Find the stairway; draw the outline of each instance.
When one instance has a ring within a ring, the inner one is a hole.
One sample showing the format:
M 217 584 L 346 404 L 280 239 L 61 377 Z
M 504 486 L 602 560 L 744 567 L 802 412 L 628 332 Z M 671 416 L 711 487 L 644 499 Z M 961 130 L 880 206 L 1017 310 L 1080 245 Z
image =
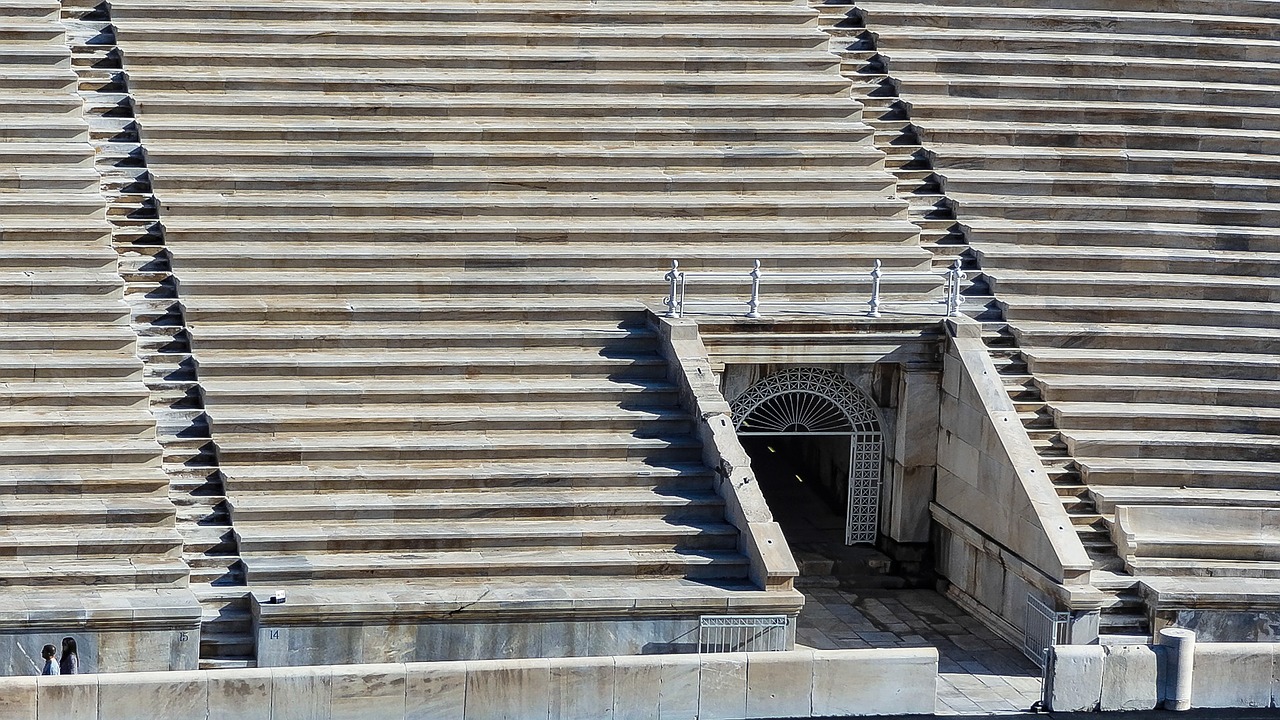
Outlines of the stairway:
M 110 240 L 111 234 L 65 32 L 56 2 L 0 2 L 0 77 L 5 88 L 0 205 L 0 256 L 4 276 L 0 331 L 0 529 L 0 583 L 5 589 L 0 618 L 4 633 L 71 634 L 83 643 L 82 671 L 171 668 L 171 656 L 153 657 L 147 651 L 113 646 L 105 632 L 118 628 L 121 613 L 148 619 L 151 631 L 178 633 L 194 629 L 194 609 L 171 504 L 166 496 L 155 422 L 147 408 L 147 393 Z M 32 674 L 38 647 L 7 652 L 0 674 Z
M 77 76 L 103 194 L 120 273 L 143 368 L 143 381 L 150 392 L 149 408 L 157 423 L 157 438 L 163 450 L 162 468 L 169 479 L 169 497 L 177 509 L 177 529 L 183 540 L 182 558 L 190 568 L 190 588 L 202 604 L 200 663 L 202 668 L 244 667 L 253 665 L 253 638 L 247 591 L 223 492 L 216 447 L 211 438 L 182 311 L 147 166 L 108 6 L 87 0 L 63 0 L 61 11 L 72 53 L 72 68 Z
M 854 1 L 838 4 L 813 4 L 822 14 L 823 27 L 831 37 L 832 50 L 841 57 L 844 74 L 855 81 L 855 96 L 878 116 L 866 122 L 876 128 L 876 145 L 886 153 L 890 169 L 898 179 L 898 193 L 909 201 L 912 221 L 921 228 L 921 244 L 933 253 L 935 269 L 943 269 L 957 262 L 968 272 L 963 312 L 982 323 L 983 337 L 1043 465 L 1094 564 L 1093 584 L 1107 595 L 1101 618 L 1101 634 L 1116 642 L 1150 635 L 1146 612 L 1134 578 L 1126 572 L 1104 517 L 1100 514 L 1057 427 L 1051 408 L 1044 400 L 1001 305 L 993 295 L 978 254 L 971 249 L 963 225 L 934 168 L 931 153 L 922 142 L 911 116 L 911 105 L 900 96 L 891 59 L 878 51 L 875 34 L 868 31 L 865 18 Z
M 1103 534 L 1122 542 L 1123 567 L 1104 561 L 1097 580 L 1116 592 L 1119 606 L 1131 604 L 1133 582 L 1221 602 L 1240 592 L 1240 578 L 1256 578 L 1251 597 L 1265 595 L 1274 560 L 1256 550 L 1275 542 L 1269 530 L 1249 530 L 1272 505 L 1271 490 L 1280 471 L 1277 437 L 1276 279 L 1280 272 L 1274 229 L 1280 222 L 1274 130 L 1280 99 L 1280 13 L 1273 2 L 1140 4 L 1120 10 L 1099 0 L 1055 3 L 942 0 L 932 2 L 858 1 L 858 11 L 898 87 L 1017 345 L 1011 381 L 1024 387 L 1027 418 L 1047 424 L 1040 440 L 1063 455 L 1061 491 L 1081 503 L 1073 513 L 1089 548 L 1104 549 Z M 1136 623 L 1116 621 L 1126 634 Z
M 901 200 L 810 10 L 773 2 L 488 2 L 416 4 L 368 0 L 318 18 L 308 3 L 230 2 L 214 8 L 168 0 L 111 4 L 157 196 L 248 586 L 267 622 L 380 622 L 384 611 L 422 622 L 560 621 L 619 613 L 643 622 L 732 611 L 796 613 L 802 598 L 792 590 L 763 591 L 750 582 L 739 546 L 645 315 L 667 292 L 661 278 L 673 257 L 688 269 L 749 269 L 750 258 L 803 277 L 781 290 L 792 301 L 823 300 L 849 292 L 824 278 L 830 267 L 924 269 L 930 263 Z M 389 649 L 382 659 L 481 658 L 499 650 L 441 640 Z M 557 635 L 535 649 L 514 629 L 504 651 L 548 655 L 641 649 L 568 644 Z M 739 295 L 742 288 L 714 282 L 700 289 L 709 297 Z

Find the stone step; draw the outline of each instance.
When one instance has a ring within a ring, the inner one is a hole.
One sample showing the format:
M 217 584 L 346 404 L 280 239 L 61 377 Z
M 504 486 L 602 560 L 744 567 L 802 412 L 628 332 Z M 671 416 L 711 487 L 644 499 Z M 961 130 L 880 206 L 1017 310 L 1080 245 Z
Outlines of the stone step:
M 527 578 L 531 576 L 566 575 L 589 577 L 611 576 L 658 577 L 686 577 L 702 580 L 746 577 L 746 559 L 737 552 L 686 548 L 675 550 L 638 547 L 575 549 L 532 549 L 484 548 L 473 550 L 442 551 L 334 553 L 248 558 L 249 581 L 288 585 L 362 581 L 373 577 L 381 580 L 429 578 Z
M 76 350 L 37 353 L 18 351 L 0 351 L 0 382 L 49 382 L 68 381 L 87 376 L 102 380 L 120 381 L 140 378 L 142 368 L 136 357 L 113 353 L 89 354 Z M 26 317 L 20 319 L 27 322 L 38 322 L 37 318 Z M 0 319 L 4 312 L 0 310 Z
M 167 497 L 117 496 L 88 498 L 47 495 L 8 496 L 0 505 L 0 516 L 6 529 L 13 528 L 16 535 L 27 532 L 34 526 L 53 528 L 71 526 L 88 530 L 104 529 L 113 525 L 126 525 L 138 528 L 173 527 L 173 508 Z
M 1083 278 L 1052 269 L 1038 270 L 1001 270 L 988 268 L 983 271 L 984 279 L 996 295 L 1104 298 L 1118 302 L 1134 298 L 1148 299 L 1163 298 L 1202 302 L 1207 306 L 1223 301 L 1273 303 L 1280 299 L 1280 287 L 1268 278 L 1230 275 L 1113 272 L 1100 269 Z
M 1211 127 L 1164 127 L 1148 124 L 1071 124 L 1040 121 L 1008 122 L 990 121 L 976 127 L 959 120 L 934 120 L 919 131 L 922 141 L 930 146 L 937 144 L 970 145 L 992 144 L 1028 147 L 1096 147 L 1219 153 L 1273 153 L 1280 142 L 1280 133 L 1263 130 Z M 1099 174 L 1100 182 L 1090 187 L 1083 178 L 1031 176 L 1025 184 L 1007 176 L 990 187 L 981 186 L 979 178 L 969 178 L 953 169 L 948 174 L 948 188 L 958 191 L 989 192 L 1009 190 L 1009 194 L 1025 193 L 1030 189 L 1051 189 L 1065 195 L 1075 192 L 1085 195 L 1113 196 L 1126 194 L 1144 195 L 1162 192 L 1161 184 L 1148 186 L 1134 183 L 1125 189 L 1122 176 Z M 1194 177 L 1176 178 L 1176 187 L 1187 196 L 1213 198 L 1237 188 L 1248 188 L 1248 180 L 1219 188 L 1202 183 L 1198 186 Z M 978 171 L 980 175 L 995 174 Z
M 1206 459 L 1154 457 L 1084 457 L 1079 459 L 1082 471 L 1091 486 L 1122 486 L 1135 489 L 1150 487 L 1176 487 L 1230 490 L 1234 489 L 1264 491 L 1274 488 L 1274 478 L 1280 470 L 1280 464 L 1272 462 L 1256 462 L 1233 459 L 1222 460 Z
M 161 181 L 165 196 L 181 192 L 338 192 L 366 190 L 374 186 L 391 193 L 476 192 L 503 193 L 578 193 L 596 191 L 605 186 L 625 187 L 630 194 L 728 192 L 745 195 L 808 191 L 829 195 L 832 189 L 829 169 L 778 168 L 738 168 L 731 175 L 712 168 L 612 167 L 603 169 L 543 166 L 487 166 L 480 171 L 464 168 L 433 168 L 429 173 L 420 168 L 337 166 L 318 171 L 314 169 L 265 166 L 239 167 L 235 170 L 203 166 L 174 166 L 163 168 Z M 894 181 L 890 175 L 867 172 L 851 176 L 842 184 L 841 191 L 852 194 L 879 194 L 887 198 L 893 193 Z M 857 129 L 840 124 L 846 140 Z M 312 127 L 307 133 L 314 136 L 323 134 L 323 130 Z M 383 132 L 384 123 L 377 123 L 370 131 Z M 398 139 L 408 128 L 395 130 Z M 575 131 L 561 123 L 565 133 Z M 263 127 L 263 135 L 276 131 Z M 516 128 L 514 132 L 525 132 L 527 128 Z
M 1102 297 L 1065 297 L 1016 295 L 1005 293 L 1000 296 L 999 303 L 1008 322 L 1014 326 L 1024 321 L 1046 322 L 1050 320 L 1115 324 L 1157 323 L 1169 325 L 1198 325 L 1212 327 L 1254 327 L 1268 329 L 1280 328 L 1280 315 L 1275 304 L 1266 302 L 1207 301 L 1170 299 L 1129 298 L 1118 304 L 1115 299 Z M 1052 372 L 1048 367 L 1041 370 Z M 1229 374 L 1223 377 L 1237 377 Z
M 491 70 L 445 70 L 413 66 L 397 69 L 370 69 L 352 70 L 292 67 L 283 72 L 265 68 L 219 68 L 212 70 L 134 66 L 130 63 L 129 88 L 143 98 L 159 93 L 189 92 L 194 93 L 325 93 L 351 98 L 366 94 L 381 96 L 392 94 L 456 94 L 467 96 L 495 93 L 518 95 L 608 93 L 620 99 L 631 95 L 669 94 L 677 96 L 712 93 L 729 96 L 775 96 L 784 92 L 796 97 L 849 97 L 850 82 L 835 74 L 773 71 L 733 72 L 666 72 L 649 68 L 641 72 L 601 70 L 581 71 L 566 70 L 548 71 L 511 70 L 497 74 Z M 42 78 L 47 87 L 57 78 Z
M 1218 59 L 1208 63 L 1198 58 L 1136 56 L 1109 56 L 1090 53 L 1083 44 L 1072 52 L 1038 52 L 990 53 L 977 48 L 965 50 L 936 50 L 926 47 L 895 47 L 886 60 L 891 73 L 934 73 L 944 75 L 967 75 L 1057 77 L 1111 77 L 1132 80 L 1165 80 L 1172 78 L 1213 82 L 1243 82 L 1263 84 L 1280 84 L 1280 70 L 1275 64 L 1263 61 L 1234 61 Z M 1255 6 L 1243 15 L 1260 15 L 1260 6 Z M 1210 4 L 1208 9 L 1215 9 L 1220 6 Z
M 267 47 L 316 44 L 316 37 L 324 38 L 326 45 L 363 47 L 382 45 L 443 49 L 465 46 L 474 54 L 477 48 L 495 49 L 522 44 L 533 48 L 618 49 L 664 49 L 679 52 L 710 48 L 723 48 L 735 51 L 773 49 L 792 51 L 822 48 L 828 40 L 816 27 L 727 26 L 721 23 L 726 13 L 717 13 L 715 23 L 672 22 L 656 26 L 640 25 L 622 28 L 606 22 L 525 25 L 517 22 L 452 22 L 433 27 L 431 34 L 424 34 L 412 23 L 384 22 L 352 22 L 336 23 L 311 17 L 309 21 L 220 20 L 215 43 Z M 153 43 L 186 44 L 195 48 L 210 41 L 209 27 L 206 21 L 166 19 L 157 23 L 150 7 L 131 10 L 113 5 L 117 42 L 124 47 Z
M 0 440 L 0 472 L 7 474 L 21 467 L 34 465 L 42 470 L 53 470 L 73 467 L 92 469 L 117 468 L 142 468 L 160 465 L 159 448 L 154 438 L 129 438 L 97 439 L 86 437 L 41 436 L 38 445 L 27 438 Z
M 485 458 L 493 460 L 514 461 L 531 458 L 554 464 L 576 459 L 589 458 L 593 461 L 643 459 L 658 463 L 691 461 L 699 456 L 701 445 L 687 436 L 663 437 L 636 437 L 630 433 L 621 434 L 578 432 L 502 432 L 485 433 L 437 432 L 428 434 L 406 433 L 398 435 L 345 433 L 337 438 L 334 433 L 307 438 L 269 438 L 259 434 L 219 433 L 220 460 L 232 465 L 252 463 L 277 464 L 283 462 L 334 463 L 394 461 L 408 463 L 460 462 Z
M 1064 433 L 1069 454 L 1087 467 L 1090 458 L 1156 458 L 1260 462 L 1269 463 L 1280 462 L 1280 446 L 1274 435 L 1203 432 L 1183 430 L 1177 432 L 1120 430 L 1072 430 Z
M 1054 270 L 1062 272 L 1094 272 L 1100 270 L 1133 273 L 1167 273 L 1183 275 L 1266 277 L 1280 272 L 1280 252 L 1258 252 L 1215 250 L 1169 249 L 1158 247 L 1118 247 L 1053 245 L 1031 246 L 1008 245 L 985 242 L 971 251 L 980 259 L 982 267 L 993 270 Z
M 85 587 L 106 590 L 120 588 L 186 588 L 188 568 L 181 560 L 174 558 L 136 557 L 125 560 L 94 555 L 78 558 L 73 547 L 64 559 L 56 556 L 26 555 L 6 558 L 0 562 L 0 586 L 18 591 L 28 588 L 52 588 L 64 593 L 82 592 Z
M 692 431 L 692 424 L 686 412 L 676 407 L 642 407 L 626 410 L 609 403 L 577 402 L 571 405 L 535 401 L 514 406 L 492 404 L 437 406 L 392 404 L 369 407 L 363 406 L 275 407 L 218 404 L 212 412 L 216 433 L 261 434 L 279 439 L 323 437 L 340 427 L 350 434 L 386 434 L 476 431 L 482 433 L 527 430 L 532 433 L 597 430 L 604 432 L 622 432 L 630 430 L 635 437 L 652 437 Z
M 992 54 L 1055 53 L 1122 58 L 1135 57 L 1181 58 L 1214 61 L 1264 62 L 1273 56 L 1275 44 L 1273 40 L 1233 37 L 1196 36 L 1196 27 L 1184 27 L 1179 35 L 1164 35 L 1153 33 L 1147 25 L 1128 33 L 1105 32 L 1105 42 L 1100 42 L 1094 26 L 1083 32 L 1067 28 L 1038 27 L 1006 28 L 960 28 L 887 25 L 879 15 L 871 18 L 879 51 L 890 56 L 899 48 L 912 49 L 927 47 L 934 51 L 962 52 L 980 48 Z M 1148 16 L 1136 14 L 1131 19 L 1140 23 Z M 1009 18 L 1019 22 L 1018 16 L 1010 14 Z M 1175 15 L 1176 20 L 1186 20 Z
M 1280 176 L 1280 163 L 1273 155 L 1244 152 L 1223 152 L 1128 148 L 1088 147 L 1011 147 L 930 143 L 929 159 L 932 165 L 943 177 L 954 167 L 991 172 L 1018 173 L 1094 173 L 1148 175 L 1162 174 L 1193 177 L 1236 176 L 1275 179 Z M 1021 113 L 1030 116 L 1062 113 L 1062 122 L 1083 122 L 1074 117 L 1075 108 L 1044 108 L 1034 104 Z M 1275 110 L 1270 117 L 1236 121 L 1269 128 L 1280 118 L 1280 110 Z M 1198 110 L 1184 113 L 1183 123 L 1193 127 L 1213 127 L 1198 116 Z M 1131 122 L 1134 117 L 1117 112 L 1123 119 L 1109 119 L 1102 110 L 1096 110 L 1100 115 L 1093 122 Z M 1211 109 L 1217 113 L 1233 114 L 1262 111 L 1253 109 L 1247 111 L 1215 106 Z M 1003 106 L 998 112 L 1000 117 L 1005 117 L 1006 111 L 1019 116 Z M 1088 113 L 1095 113 L 1096 104 L 1080 103 L 1089 107 Z M 969 122 L 986 122 L 986 118 L 974 117 Z M 972 114 L 964 111 L 957 119 L 969 118 Z M 1153 118 L 1164 118 L 1156 113 L 1151 113 Z
M 949 190 L 948 197 L 959 215 L 966 217 L 970 215 L 1051 221 L 1082 221 L 1092 219 L 1103 222 L 1139 222 L 1157 212 L 1164 222 L 1198 225 L 1216 223 L 1231 226 L 1275 227 L 1280 221 L 1279 204 L 1215 200 L 1200 200 L 1184 197 L 1155 198 L 1054 196 L 1050 197 L 1022 196 L 972 195 Z
M 176 559 L 181 547 L 181 539 L 170 523 L 167 527 L 110 527 L 49 524 L 39 532 L 18 532 L 6 531 L 0 534 L 0 547 L 10 559 L 34 559 L 52 562 L 60 558 L 77 558 L 95 566 L 122 556 L 169 557 Z
M 711 475 L 698 458 L 685 463 L 603 458 L 580 464 L 575 458 L 531 458 L 498 461 L 453 459 L 437 464 L 406 461 L 395 465 L 325 464 L 296 465 L 264 463 L 242 464 L 224 459 L 222 467 L 227 476 L 227 485 L 238 493 L 321 493 L 325 496 L 336 497 L 348 492 L 394 492 L 536 487 L 543 490 L 605 488 L 651 488 L 654 492 L 677 493 L 693 492 L 710 486 Z
M 1192 81 L 1174 77 L 1155 80 L 1125 78 L 1002 76 L 986 73 L 971 75 L 947 75 L 895 71 L 892 75 L 900 93 L 909 98 L 939 96 L 951 99 L 971 98 L 980 103 L 990 99 L 1041 100 L 1061 102 L 1089 102 L 1100 103 L 1117 102 L 1130 106 L 1146 103 L 1165 105 L 1192 105 L 1203 102 L 1223 107 L 1273 108 L 1277 106 L 1274 86 L 1247 82 L 1236 83 Z
M 248 379 L 236 377 L 224 380 L 213 379 L 202 381 L 208 407 L 215 413 L 223 406 L 256 404 L 282 411 L 291 406 L 358 405 L 369 409 L 401 403 L 416 403 L 423 407 L 441 404 L 495 404 L 536 402 L 557 403 L 567 407 L 578 402 L 610 402 L 619 407 L 674 405 L 677 389 L 664 379 L 628 379 L 576 378 L 571 382 L 555 377 L 449 379 L 438 378 L 426 384 L 417 379 L 370 379 L 332 382 L 307 378 L 291 381 L 284 379 Z
M 538 519 L 595 520 L 661 517 L 668 520 L 707 521 L 723 518 L 723 501 L 708 488 L 701 491 L 676 494 L 643 488 L 609 488 L 602 485 L 589 489 L 565 488 L 510 488 L 499 495 L 490 489 L 388 494 L 345 493 L 306 497 L 283 494 L 237 492 L 229 504 L 237 526 L 242 527 L 247 523 L 269 523 L 288 516 L 290 522 L 338 520 L 357 522 L 391 520 L 399 521 L 496 519 L 501 518 Z
M 1035 373 L 1089 375 L 1125 375 L 1162 378 L 1214 378 L 1244 380 L 1274 380 L 1280 360 L 1273 355 L 1224 352 L 1170 352 L 1152 351 L 1037 348 L 1024 350 Z
M 1095 247 L 1114 248 L 1131 246 L 1160 250 L 1183 250 L 1275 253 L 1274 230 L 1244 226 L 1192 225 L 1169 223 L 1080 223 L 1014 220 L 966 217 L 963 223 L 967 237 L 977 249 L 990 242 L 1004 245 L 1017 244 L 1055 248 L 1066 246 L 1080 246 L 1085 253 Z
M 479 142 L 560 145 L 612 142 L 644 146 L 664 142 L 689 143 L 695 136 L 700 143 L 860 143 L 870 139 L 870 131 L 851 122 L 782 120 L 752 118 L 737 122 L 715 118 L 688 118 L 679 123 L 659 117 L 622 120 L 604 125 L 569 125 L 551 118 L 495 118 L 461 123 L 444 118 L 427 126 L 410 120 L 367 118 L 308 120 L 273 119 L 252 123 L 221 121 L 212 117 L 195 127 L 185 121 L 162 118 L 148 119 L 145 130 L 148 143 L 167 142 L 175 144 L 216 141 L 231 143 L 334 142 L 451 145 Z M 574 179 L 571 173 L 546 174 L 513 167 L 512 175 L 526 177 L 531 186 L 559 184 Z M 171 168 L 165 172 L 165 188 L 173 188 L 175 179 L 200 173 Z M 237 189 L 243 189 L 256 178 L 236 173 Z M 854 190 L 868 179 L 854 175 L 848 179 Z M 406 172 L 403 181 L 431 181 Z M 458 182 L 475 181 L 474 176 L 459 173 Z M 217 177 L 218 168 L 210 167 L 203 175 Z M 611 174 L 609 179 L 631 189 L 622 179 Z M 282 181 L 294 176 L 273 170 Z M 733 182 L 735 178 L 714 178 L 722 183 Z M 352 189 L 366 189 L 370 185 L 352 185 Z M 208 187 L 188 180 L 192 187 Z M 804 179 L 803 173 L 796 172 L 798 181 Z M 646 179 L 661 180 L 652 174 Z M 668 177 L 668 183 L 680 179 Z
M 1280 491 L 1274 490 L 1204 487 L 1113 486 L 1105 485 L 1092 485 L 1091 490 L 1101 511 L 1113 514 L 1118 506 L 1150 505 L 1207 507 L 1280 508 Z
M 666 363 L 657 355 L 620 353 L 608 356 L 590 352 L 523 350 L 512 348 L 501 356 L 475 351 L 388 350 L 379 354 L 379 364 L 374 368 L 360 360 L 368 356 L 366 350 L 356 349 L 285 353 L 265 351 L 219 350 L 201 351 L 200 356 L 200 375 L 211 379 L 221 377 L 338 377 L 383 378 L 411 376 L 415 377 L 540 376 L 564 377 L 602 373 L 637 378 L 665 377 Z
M 288 67 L 368 70 L 376 68 L 402 69 L 409 67 L 449 69 L 607 71 L 682 71 L 692 73 L 730 71 L 831 71 L 839 61 L 828 53 L 785 48 L 718 48 L 711 50 L 688 48 L 679 53 L 638 47 L 540 47 L 521 44 L 491 45 L 483 54 L 462 46 L 407 46 L 374 42 L 361 44 L 357 53 L 342 45 L 314 44 L 203 44 L 199 54 L 192 53 L 190 43 L 130 42 L 128 66 L 132 69 L 154 68 L 169 69 L 190 66 L 209 68 L 237 68 Z M 0 46 L 0 63 L 6 50 Z M 718 13 L 722 19 L 734 14 Z
M 126 465 L 118 468 L 59 468 L 55 465 L 33 467 L 15 466 L 0 467 L 0 493 L 4 494 L 10 503 L 21 499 L 48 496 L 53 498 L 72 497 L 84 499 L 100 496 L 110 499 L 161 495 L 167 486 L 167 479 L 158 467 L 131 467 Z
M 816 14 L 803 7 L 756 1 L 737 3 L 732 14 L 698 2 L 659 3 L 635 0 L 601 5 L 584 2 L 533 2 L 515 7 L 503 2 L 448 3 L 426 6 L 416 3 L 384 1 L 334 10 L 320 2 L 289 0 L 285 2 L 255 4 L 225 3 L 201 6 L 175 1 L 158 4 L 128 1 L 112 5 L 113 19 L 147 21 L 162 16 L 178 23 L 215 18 L 230 25 L 242 22 L 262 23 L 313 22 L 319 13 L 338 26 L 354 23 L 387 23 L 418 22 L 441 26 L 462 23 L 513 23 L 533 27 L 543 26 L 575 28 L 583 25 L 606 24 L 620 29 L 640 26 L 700 23 L 725 28 L 737 26 L 813 26 Z
M 136 407 L 132 410 L 122 407 L 103 407 L 84 406 L 62 409 L 21 409 L 9 408 L 0 421 L 0 436 L 12 438 L 27 438 L 48 435 L 67 440 L 80 437 L 111 436 L 126 438 L 151 438 L 155 436 L 155 419 L 146 407 Z
M 1211 432 L 1280 435 L 1280 407 L 1224 407 L 1213 405 L 1195 405 L 1156 403 L 1086 402 L 1060 401 L 1053 403 L 1053 417 L 1058 427 L 1068 430 L 1084 429 L 1131 430 L 1161 430 L 1176 431 L 1193 428 L 1200 431 Z
M 1215 377 L 1198 378 L 1182 377 L 1158 378 L 1128 375 L 1060 375 L 1043 373 L 1037 375 L 1036 381 L 1047 401 L 1056 402 L 1176 403 L 1222 407 L 1271 408 L 1280 407 L 1280 382 L 1272 380 L 1233 380 Z
M 480 271 L 536 272 L 574 268 L 584 272 L 643 266 L 665 273 L 675 258 L 684 270 L 750 271 L 750 259 L 761 259 L 764 271 L 774 268 L 830 270 L 833 266 L 848 271 L 870 268 L 878 258 L 887 270 L 927 270 L 930 258 L 909 235 L 914 225 L 898 225 L 897 241 L 869 242 L 865 247 L 853 244 L 785 242 L 785 235 L 775 235 L 776 242 L 764 247 L 744 233 L 740 243 L 731 236 L 689 233 L 693 240 L 675 240 L 677 233 L 664 233 L 672 243 L 650 248 L 644 238 L 620 238 L 615 243 L 605 234 L 596 241 L 575 237 L 570 245 L 513 240 L 508 242 L 485 240 L 423 244 L 408 253 L 404 244 L 389 240 L 346 243 L 320 239 L 304 243 L 266 240 L 249 244 L 185 244 L 178 251 L 182 267 L 192 271 L 274 269 L 280 272 L 300 272 L 322 265 L 333 270 L 382 270 L 393 264 L 401 271 L 420 269 L 453 272 Z
M 256 583 L 255 570 L 258 555 L 277 556 L 319 551 L 334 553 L 392 552 L 441 550 L 534 549 L 558 548 L 571 555 L 575 548 L 621 547 L 633 551 L 652 549 L 733 551 L 736 547 L 738 533 L 731 525 L 712 522 L 702 523 L 638 517 L 606 520 L 568 519 L 472 519 L 448 522 L 398 520 L 392 521 L 362 520 L 358 523 L 329 520 L 296 524 L 277 521 L 262 523 L 236 523 L 240 552 L 248 569 L 249 583 Z

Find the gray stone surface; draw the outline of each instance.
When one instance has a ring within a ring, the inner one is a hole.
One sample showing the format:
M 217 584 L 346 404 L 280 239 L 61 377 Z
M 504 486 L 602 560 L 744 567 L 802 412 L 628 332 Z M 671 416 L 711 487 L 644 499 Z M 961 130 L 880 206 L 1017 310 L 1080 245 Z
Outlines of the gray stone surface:
M 698 720 L 727 720 L 745 717 L 747 712 L 749 673 L 747 653 L 717 653 L 700 655 Z
M 1046 706 L 1054 712 L 1092 712 L 1097 710 L 1101 701 L 1106 653 L 1102 645 L 1081 646 L 1055 646 L 1050 654 L 1048 680 L 1045 692 Z
M 1276 670 L 1277 647 L 1276 643 L 1201 643 L 1197 641 L 1194 656 L 1191 701 L 1194 708 L 1267 708 L 1272 706 L 1273 686 Z
M 1024 711 L 1041 698 L 1040 673 L 1023 655 L 945 597 L 930 590 L 846 590 L 806 588 L 807 603 L 799 618 L 797 644 L 820 649 L 851 648 L 936 648 L 940 656 L 935 712 L 941 715 L 1008 714 Z
M 233 674 L 223 673 L 208 674 L 207 691 L 209 720 L 271 720 L 273 709 L 271 700 L 273 696 L 273 670 L 264 668 L 238 671 Z
M 406 665 L 406 720 L 433 720 L 437 718 L 460 718 L 465 715 L 467 683 L 466 662 L 444 662 L 440 663 L 413 663 Z
M 1100 707 L 1101 711 L 1131 711 L 1150 710 L 1157 707 L 1160 699 L 1158 679 L 1162 676 L 1159 665 L 1160 657 L 1153 647 L 1144 645 L 1104 645 L 1105 656 L 1101 684 Z

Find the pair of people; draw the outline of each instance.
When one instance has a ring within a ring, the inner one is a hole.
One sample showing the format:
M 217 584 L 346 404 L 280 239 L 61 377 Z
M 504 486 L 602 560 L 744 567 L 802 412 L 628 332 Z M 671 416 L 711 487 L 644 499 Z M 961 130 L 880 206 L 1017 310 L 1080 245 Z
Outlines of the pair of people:
M 41 655 L 45 662 L 41 671 L 41 675 L 63 675 L 78 674 L 79 670 L 77 649 L 75 639 L 66 636 L 62 641 L 62 654 L 60 659 L 56 658 L 57 652 L 55 646 L 51 644 L 47 644 L 43 647 Z

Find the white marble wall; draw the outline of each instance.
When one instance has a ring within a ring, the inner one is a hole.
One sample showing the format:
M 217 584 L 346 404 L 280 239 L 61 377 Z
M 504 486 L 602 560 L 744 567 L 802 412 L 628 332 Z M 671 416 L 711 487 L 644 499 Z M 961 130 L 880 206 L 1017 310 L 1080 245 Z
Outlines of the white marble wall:
M 178 670 L 198 668 L 200 636 L 198 624 L 186 629 L 76 629 L 13 631 L 0 631 L 0 675 L 37 675 L 43 662 L 39 653 L 46 643 L 61 649 L 62 638 L 70 636 L 76 640 L 80 671 L 85 673 Z
M 692 720 L 909 714 L 933 713 L 938 657 L 934 648 L 919 649 L 796 651 L 772 653 L 687 654 L 312 667 L 0 679 L 0 720 L 34 720 L 41 718 L 100 720 L 141 717 L 151 720 L 523 720 L 632 720 L 655 718 Z
M 1116 711 L 1144 711 L 1154 709 L 1172 694 L 1167 656 L 1158 645 L 1054 646 L 1046 678 L 1046 701 L 1054 711 L 1069 712 Z M 1192 709 L 1268 708 L 1280 706 L 1280 643 L 1209 643 L 1195 642 L 1190 694 Z

